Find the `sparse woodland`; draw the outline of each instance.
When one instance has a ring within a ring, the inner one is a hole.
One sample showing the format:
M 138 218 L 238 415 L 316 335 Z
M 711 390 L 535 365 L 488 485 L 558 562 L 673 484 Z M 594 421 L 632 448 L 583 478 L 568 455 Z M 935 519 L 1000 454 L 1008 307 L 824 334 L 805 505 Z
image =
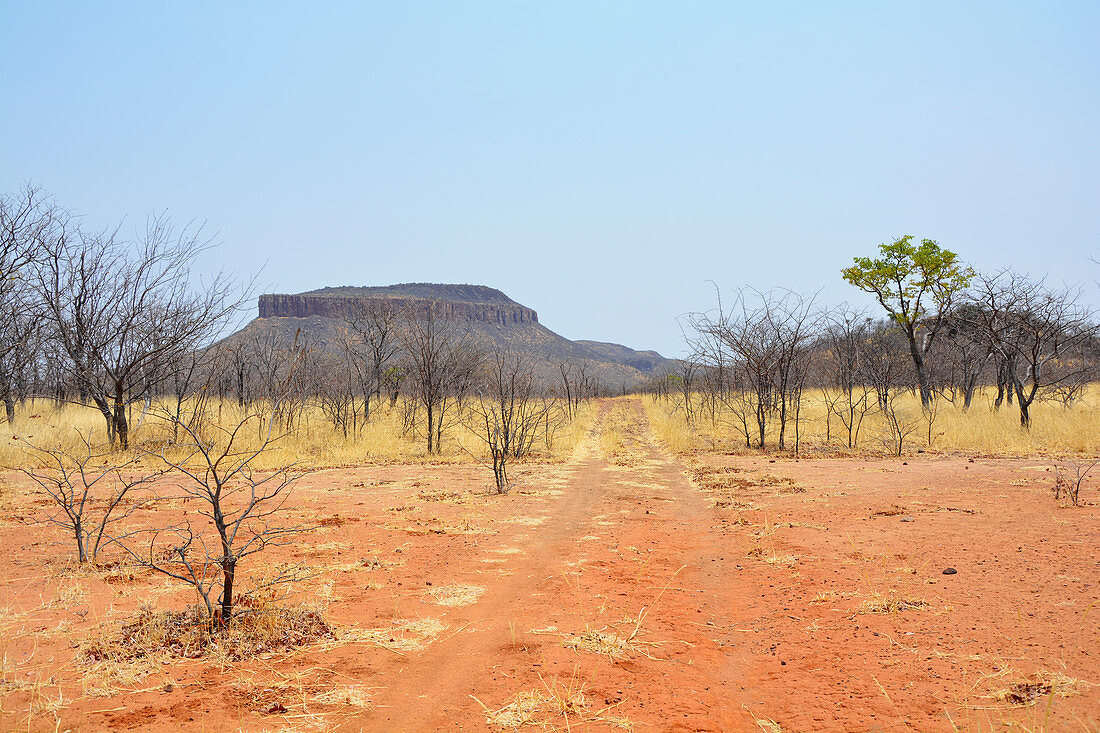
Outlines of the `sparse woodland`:
M 578 433 L 567 429 L 598 389 L 582 364 L 556 364 L 561 380 L 552 386 L 535 381 L 530 360 L 515 354 L 486 354 L 474 345 L 458 323 L 429 308 L 404 312 L 365 310 L 347 313 L 340 343 L 319 345 L 302 335 L 223 339 L 251 294 L 249 286 L 222 273 L 200 278 L 194 271 L 212 243 L 194 223 L 178 229 L 166 216 L 153 217 L 130 239 L 119 229 L 92 232 L 40 190 L 29 187 L 0 200 L 0 320 L 0 393 L 5 405 L 4 464 L 21 469 L 45 495 L 51 508 L 43 522 L 71 538 L 78 563 L 95 565 L 106 555 L 191 586 L 200 602 L 191 611 L 217 629 L 232 626 L 239 614 L 256 614 L 256 599 L 309 573 L 307 568 L 289 567 L 244 583 L 251 558 L 309 533 L 312 523 L 287 516 L 286 507 L 296 481 L 317 463 L 387 460 L 404 451 L 421 456 L 484 459 L 501 494 L 511 489 L 506 466 L 534 454 L 569 450 Z M 176 517 L 146 510 L 167 502 L 179 504 Z M 345 454 L 330 450 L 333 441 L 343 441 Z
M 152 217 L 131 239 L 120 230 L 90 231 L 41 191 L 29 186 L 0 200 L 0 392 L 4 405 L 0 463 L 26 480 L 43 508 L 26 525 L 63 543 L 76 573 L 122 567 L 184 587 L 192 603 L 141 607 L 127 622 L 81 644 L 83 660 L 117 668 L 140 660 L 213 654 L 232 661 L 332 640 L 337 633 L 323 614 L 325 586 L 305 585 L 320 572 L 316 563 L 268 561 L 348 518 L 307 516 L 296 503 L 295 491 L 316 469 L 402 463 L 431 469 L 468 466 L 482 477 L 477 500 L 489 506 L 515 496 L 518 468 L 563 464 L 588 450 L 603 453 L 614 470 L 628 471 L 648 460 L 639 420 L 673 453 L 792 457 L 910 456 L 917 452 L 1050 457 L 1054 499 L 1071 508 L 1089 504 L 1089 477 L 1100 449 L 1100 348 L 1096 320 L 1081 291 L 1008 270 L 980 273 L 931 240 L 897 239 L 837 274 L 878 301 L 878 310 L 826 305 L 816 293 L 744 288 L 720 297 L 713 310 L 684 317 L 689 355 L 636 389 L 645 399 L 598 407 L 594 398 L 610 396 L 584 360 L 539 364 L 521 352 L 484 350 L 441 308 L 361 308 L 342 315 L 336 341 L 270 330 L 229 335 L 253 294 L 250 284 L 223 273 L 199 277 L 199 264 L 213 243 L 195 224 L 177 228 L 166 216 Z M 416 534 L 478 533 L 469 516 L 446 527 L 434 516 L 421 519 Z M 603 630 L 592 637 L 621 655 L 633 649 L 645 611 L 625 638 Z M 730 485 L 801 492 L 793 481 L 766 476 L 766 485 L 735 477 Z M 749 555 L 780 564 L 798 561 L 759 546 Z M 751 507 L 732 494 L 715 499 L 714 508 Z M 912 611 L 922 603 L 887 600 L 873 607 Z M 357 569 L 388 567 L 374 557 L 339 566 Z M 388 649 L 399 633 L 386 630 L 368 638 Z M 451 499 L 455 492 L 419 493 L 424 502 Z M 698 479 L 714 472 L 690 459 Z M 457 598 L 481 592 L 458 586 Z
M 740 445 L 746 449 L 789 451 L 884 451 L 901 456 L 907 449 L 952 449 L 999 454 L 1038 452 L 1098 452 L 1096 392 L 1090 385 L 1100 379 L 1100 345 L 1095 316 L 1078 288 L 1061 286 L 1008 270 L 980 274 L 960 264 L 955 254 L 926 239 L 917 246 L 909 236 L 880 246 L 881 259 L 860 258 L 842 274 L 851 284 L 874 295 L 883 308 L 879 312 L 824 305 L 814 296 L 783 290 L 742 289 L 710 311 L 685 318 L 691 354 L 676 371 L 657 376 L 647 388 L 660 405 L 670 441 L 681 445 L 693 435 Z

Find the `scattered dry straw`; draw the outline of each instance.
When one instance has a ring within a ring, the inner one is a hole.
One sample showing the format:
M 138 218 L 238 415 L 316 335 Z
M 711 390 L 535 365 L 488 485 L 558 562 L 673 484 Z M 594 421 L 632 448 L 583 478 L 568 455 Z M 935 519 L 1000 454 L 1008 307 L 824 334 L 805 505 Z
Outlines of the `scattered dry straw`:
M 89 662 L 123 663 L 143 659 L 193 658 L 215 656 L 229 660 L 241 660 L 264 654 L 283 652 L 318 640 L 333 637 L 333 630 L 316 611 L 294 607 L 275 607 L 263 606 L 243 609 L 234 616 L 233 623 L 223 626 L 215 626 L 200 607 L 193 606 L 181 611 L 155 611 L 149 608 L 140 609 L 138 615 L 115 632 L 101 635 L 81 644 L 81 656 Z
M 1028 706 L 1037 702 L 1040 698 L 1050 695 L 1064 698 L 1080 694 L 1079 687 L 1083 683 L 1079 680 L 1058 672 L 1040 672 L 1012 682 L 1005 687 L 992 692 L 990 697 L 995 700 L 1018 706 Z
M 456 607 L 471 605 L 477 602 L 486 589 L 480 586 L 468 585 L 454 585 L 450 586 L 433 587 L 429 592 L 436 603 L 443 606 Z
M 870 614 L 892 614 L 905 611 L 927 609 L 929 606 L 928 602 L 922 599 L 904 599 L 891 596 L 877 596 L 862 603 L 859 609 L 861 613 Z
M 584 684 L 576 686 L 574 679 L 567 684 L 554 679 L 548 684 L 540 677 L 543 688 L 519 692 L 509 703 L 497 709 L 491 709 L 475 697 L 471 696 L 483 708 L 487 724 L 494 730 L 518 730 L 529 727 L 551 730 L 562 728 L 569 730 L 573 725 L 599 723 L 628 730 L 633 729 L 633 724 L 625 718 L 611 714 L 616 706 L 607 707 L 597 711 L 592 709 L 592 701 L 585 692 Z
M 351 627 L 339 630 L 329 645 L 333 647 L 349 643 L 363 643 L 375 645 L 399 654 L 419 651 L 425 648 L 447 628 L 439 619 L 433 618 L 395 620 L 390 627 L 370 628 Z

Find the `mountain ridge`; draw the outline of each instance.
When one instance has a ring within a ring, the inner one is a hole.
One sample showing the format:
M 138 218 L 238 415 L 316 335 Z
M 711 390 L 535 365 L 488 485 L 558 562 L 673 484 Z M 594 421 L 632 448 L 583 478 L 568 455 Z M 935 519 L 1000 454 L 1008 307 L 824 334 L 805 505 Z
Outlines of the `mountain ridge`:
M 477 345 L 490 349 L 506 349 L 526 354 L 535 359 L 541 378 L 552 380 L 560 362 L 587 362 L 593 376 L 611 388 L 630 388 L 643 382 L 676 363 L 653 350 L 636 350 L 621 344 L 605 341 L 567 339 L 541 324 L 536 311 L 512 299 L 500 290 L 483 285 L 432 283 L 402 283 L 382 286 L 331 286 L 296 294 L 261 294 L 258 303 L 259 316 L 231 338 L 272 330 L 307 333 L 314 339 L 326 344 L 336 342 L 346 319 L 379 307 L 394 312 L 427 313 L 429 308 L 436 317 L 463 322 Z

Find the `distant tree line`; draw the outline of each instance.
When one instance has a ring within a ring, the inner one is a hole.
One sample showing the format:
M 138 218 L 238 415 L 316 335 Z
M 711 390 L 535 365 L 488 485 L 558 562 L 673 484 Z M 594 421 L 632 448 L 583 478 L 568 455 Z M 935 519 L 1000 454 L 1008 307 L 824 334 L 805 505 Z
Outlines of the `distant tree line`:
M 841 273 L 848 282 L 873 295 L 886 313 L 886 320 L 846 305 L 828 309 L 814 296 L 786 290 L 757 291 L 745 288 L 710 312 L 689 315 L 686 320 L 690 357 L 649 383 L 648 389 L 681 404 L 689 421 L 722 417 L 747 446 L 762 448 L 773 430 L 778 449 L 799 448 L 803 404 L 810 389 L 827 403 L 827 437 L 855 446 L 868 415 L 879 414 L 890 427 L 896 451 L 920 423 L 897 410 L 897 395 L 910 392 L 919 396 L 926 421 L 943 401 L 969 408 L 979 387 L 996 388 L 993 409 L 1015 404 L 1023 429 L 1032 426 L 1032 406 L 1041 400 L 1073 405 L 1087 384 L 1100 378 L 1100 343 L 1093 311 L 1083 302 L 1080 288 L 1059 286 L 1006 269 L 981 274 L 961 264 L 956 255 L 932 241 L 905 237 L 880 246 L 877 258 L 859 258 Z

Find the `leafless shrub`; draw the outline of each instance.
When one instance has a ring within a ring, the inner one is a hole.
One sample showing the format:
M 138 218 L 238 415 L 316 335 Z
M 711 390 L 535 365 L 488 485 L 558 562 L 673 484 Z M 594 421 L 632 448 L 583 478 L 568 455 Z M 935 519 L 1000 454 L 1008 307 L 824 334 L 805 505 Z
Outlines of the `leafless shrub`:
M 1078 460 L 1054 464 L 1055 476 L 1055 482 L 1052 488 L 1052 492 L 1055 500 L 1068 499 L 1073 506 L 1080 506 L 1080 491 L 1089 474 L 1100 462 L 1096 460 L 1082 461 Z
M 136 458 L 119 461 L 110 452 L 99 450 L 83 435 L 79 433 L 81 448 L 69 450 L 62 447 L 41 447 L 25 443 L 41 459 L 44 468 L 21 468 L 23 472 L 48 495 L 57 510 L 44 521 L 60 527 L 74 540 L 78 562 L 94 564 L 101 549 L 112 542 L 110 528 L 130 516 L 149 500 L 134 500 L 130 492 L 153 481 L 162 471 L 145 471 L 135 474 L 126 472 L 138 462 Z
M 381 403 L 383 391 L 389 388 L 389 382 L 400 348 L 399 334 L 402 327 L 402 313 L 394 307 L 382 305 L 375 301 L 368 301 L 363 306 L 344 315 L 349 332 L 341 342 L 349 371 L 353 373 L 362 395 L 363 403 L 362 415 L 364 422 L 370 419 L 372 399 Z
M 591 363 L 587 360 L 558 360 L 554 364 L 558 373 L 558 386 L 565 403 L 568 418 L 572 421 L 584 400 L 595 396 L 599 391 L 598 381 L 591 375 Z
M 913 415 L 903 407 L 899 405 L 899 391 L 891 391 L 885 402 L 881 407 L 881 413 L 884 419 L 883 441 L 893 454 L 900 457 L 909 438 L 918 432 L 923 426 L 927 426 L 931 440 L 934 415 L 930 418 L 926 417 L 922 409 L 921 414 Z M 928 410 L 932 409 L 933 401 L 929 403 Z
M 230 428 L 216 427 L 217 439 L 209 442 L 184 423 L 177 426 L 186 438 L 186 453 L 179 457 L 180 444 L 152 455 L 183 478 L 177 490 L 189 509 L 176 524 L 132 532 L 116 540 L 137 563 L 192 586 L 199 595 L 208 617 L 223 626 L 232 622 L 235 605 L 241 600 L 236 581 L 240 561 L 275 546 L 288 544 L 305 527 L 280 523 L 292 485 L 301 475 L 291 465 L 260 473 L 253 465 L 278 439 L 273 434 L 274 419 L 268 419 L 268 434 L 257 447 L 240 448 L 245 431 L 262 416 L 252 413 Z M 302 578 L 300 567 L 282 569 L 251 592 Z
M 545 395 L 540 394 L 534 372 L 534 364 L 520 355 L 506 352 L 496 352 L 488 362 L 481 385 L 476 391 L 477 399 L 471 401 L 469 411 L 469 425 L 473 431 L 488 447 L 492 463 L 496 493 L 505 494 L 510 487 L 506 468 L 512 458 L 519 458 L 530 452 L 541 431 L 548 430 L 550 420 L 555 410 L 554 402 Z

